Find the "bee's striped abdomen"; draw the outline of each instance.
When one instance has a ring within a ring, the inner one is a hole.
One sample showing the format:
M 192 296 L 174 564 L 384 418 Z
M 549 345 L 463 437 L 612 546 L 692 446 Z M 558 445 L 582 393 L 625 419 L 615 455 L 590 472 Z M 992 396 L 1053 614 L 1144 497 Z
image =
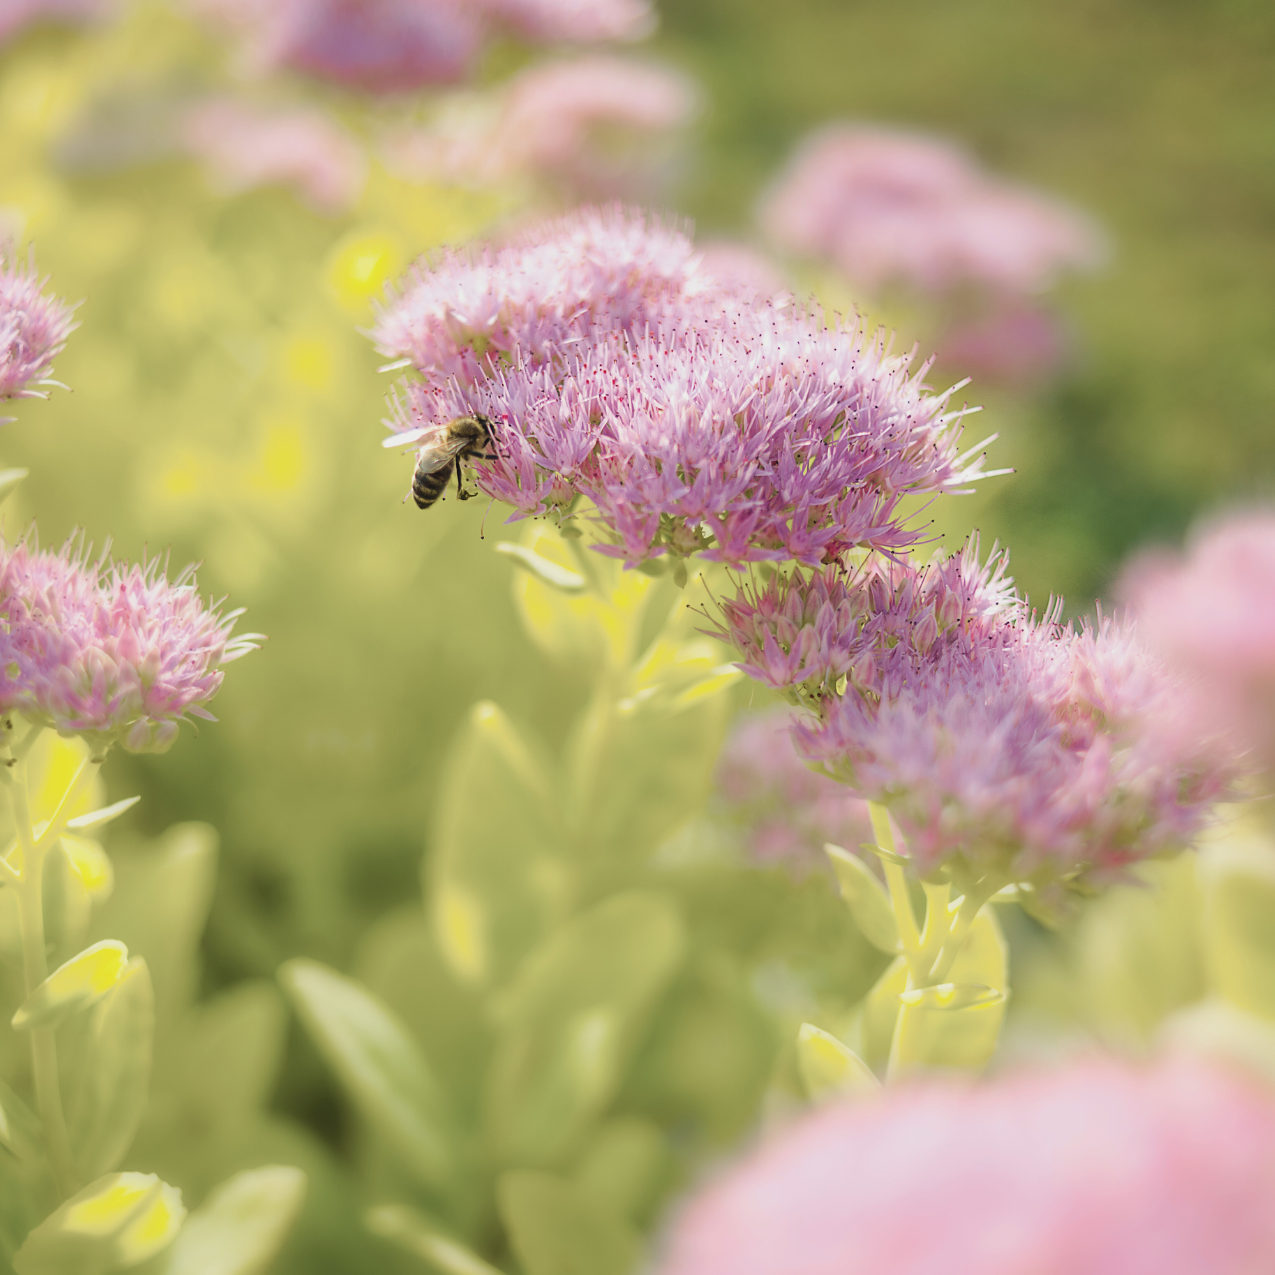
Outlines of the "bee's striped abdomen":
M 423 510 L 432 506 L 443 494 L 454 473 L 455 461 L 450 459 L 439 467 L 430 471 L 418 466 L 415 472 L 412 485 L 412 495 L 417 506 Z

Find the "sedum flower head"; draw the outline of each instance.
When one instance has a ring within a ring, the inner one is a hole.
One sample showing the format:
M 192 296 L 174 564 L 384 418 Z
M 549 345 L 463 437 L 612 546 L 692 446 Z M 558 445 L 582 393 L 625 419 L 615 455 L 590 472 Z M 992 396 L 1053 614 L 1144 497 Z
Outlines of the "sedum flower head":
M 1172 1058 L 1147 1069 L 1095 1058 L 1063 1068 L 1007 1075 L 980 1085 L 932 1081 L 885 1091 L 878 1101 L 824 1107 L 764 1145 L 692 1200 L 673 1230 L 660 1275 L 1079 1275 L 1252 1275 L 1275 1268 L 1275 1102 L 1265 1088 L 1215 1064 Z
M 812 712 L 794 731 L 799 751 L 862 797 L 890 808 L 920 876 L 951 870 L 964 886 L 1021 882 L 1043 889 L 1112 879 L 1133 862 L 1189 843 L 1230 778 L 1222 758 L 1183 726 L 1176 680 L 1138 644 L 1128 626 L 1106 619 L 1077 629 L 1058 624 L 1056 607 L 1039 619 L 1013 594 L 1001 556 L 979 565 L 974 541 L 961 556 L 921 569 L 893 562 L 870 564 L 853 576 L 829 568 L 807 577 L 795 572 L 723 605 L 722 634 L 742 652 L 746 671 L 789 694 Z
M 175 741 L 180 721 L 192 716 L 214 721 L 206 706 L 222 682 L 224 665 L 254 648 L 258 635 L 230 636 L 238 611 L 224 615 L 203 603 L 189 570 L 170 583 L 156 561 L 142 566 L 91 561 L 70 542 L 58 553 L 0 543 L 0 711 L 17 711 L 39 724 L 86 736 L 103 746 L 118 741 L 129 751 L 164 751 Z
M 1136 617 L 1145 640 L 1191 682 L 1190 712 L 1198 732 L 1228 735 L 1268 775 L 1275 774 L 1275 511 L 1257 510 L 1231 516 L 1196 530 L 1182 556 L 1158 552 L 1144 554 L 1130 564 L 1116 588 Z
M 49 385 L 53 359 L 60 353 L 73 326 L 71 319 L 72 307 L 42 291 L 45 281 L 40 279 L 31 260 L 24 265 L 19 263 L 12 245 L 0 244 L 0 399 L 43 397 L 41 387 Z
M 1086 218 L 1061 203 L 990 176 L 962 149 L 931 137 L 894 130 L 838 124 L 818 132 L 803 145 L 764 202 L 761 221 L 776 244 L 802 255 L 831 259 L 855 283 L 872 290 L 897 282 L 931 294 L 967 284 L 997 292 L 1028 293 L 1047 288 L 1062 270 L 1095 265 L 1102 256 L 1102 237 Z
M 406 357 L 422 376 L 399 405 L 386 446 L 415 441 L 451 418 L 477 412 L 497 422 L 496 461 L 477 467 L 480 488 L 526 514 L 540 514 L 585 496 L 594 505 L 609 551 L 631 563 L 669 552 L 734 563 L 790 559 L 817 566 L 861 545 L 897 550 L 918 540 L 898 510 L 904 494 L 958 488 L 981 474 L 981 462 L 960 456 L 960 413 L 947 411 L 947 395 L 931 394 L 909 362 L 853 326 L 825 325 L 821 316 L 729 293 L 703 268 L 684 235 L 632 215 L 591 211 L 552 223 L 525 242 L 470 258 L 451 256 L 423 271 L 382 317 L 375 334 L 383 350 Z
M 855 846 L 872 836 L 866 804 L 842 785 L 808 768 L 795 753 L 790 735 L 795 719 L 791 709 L 782 708 L 740 720 L 725 744 L 718 770 L 717 789 L 726 817 L 742 831 L 747 850 L 755 862 L 762 864 L 784 861 L 800 866 L 824 864 L 823 845 L 828 842 L 843 846 Z

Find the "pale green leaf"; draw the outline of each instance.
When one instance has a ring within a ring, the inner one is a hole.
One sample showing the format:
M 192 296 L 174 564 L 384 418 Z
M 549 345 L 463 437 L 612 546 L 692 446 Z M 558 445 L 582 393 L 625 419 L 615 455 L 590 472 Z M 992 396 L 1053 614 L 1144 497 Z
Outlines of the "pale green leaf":
M 685 942 L 684 925 L 673 902 L 660 894 L 635 891 L 614 896 L 560 928 L 528 960 L 516 978 L 494 1005 L 498 1036 L 486 1093 L 486 1123 L 493 1150 L 503 1163 L 550 1165 L 573 1145 L 613 1098 L 659 999 L 680 963 Z
M 879 1082 L 865 1062 L 839 1039 L 809 1023 L 800 1027 L 797 1043 L 797 1063 L 808 1094 L 815 1101 L 836 1095 L 870 1092 L 880 1089 Z
M 407 1206 L 386 1205 L 370 1209 L 364 1218 L 370 1232 L 394 1243 L 406 1251 L 422 1259 L 431 1270 L 443 1275 L 504 1275 L 462 1243 Z
M 74 1010 L 88 1006 L 111 990 L 119 979 L 128 959 L 128 951 L 124 944 L 114 940 L 105 940 L 86 949 L 62 965 L 37 986 L 13 1016 L 12 1025 L 16 1030 L 27 1030 L 55 1023 Z
M 79 832 L 104 825 L 117 818 L 139 802 L 141 797 L 134 796 L 76 817 L 69 820 L 66 827 Z
M 866 1060 L 876 1071 L 883 1073 L 888 1063 L 893 1036 L 901 1006 L 898 996 L 906 989 L 908 970 L 905 958 L 900 956 L 885 970 L 870 990 L 863 1003 L 862 1024 L 863 1049 Z
M 504 713 L 491 703 L 479 703 L 450 750 L 450 762 L 440 789 L 432 854 L 426 864 L 426 894 L 439 947 L 455 975 L 470 983 L 499 983 L 509 976 L 528 951 L 567 913 L 576 886 L 562 852 L 563 834 L 556 824 L 550 784 L 533 755 Z
M 867 940 L 880 950 L 893 955 L 900 950 L 898 927 L 888 895 L 878 880 L 860 859 L 841 848 L 827 843 L 824 849 L 833 867 L 844 899 L 856 923 Z
M 164 1275 L 264 1275 L 278 1253 L 300 1211 L 306 1191 L 306 1174 L 296 1167 L 272 1165 L 242 1172 L 216 1187 L 200 1207 L 192 1213 L 172 1249 L 164 1269 Z
M 68 1107 L 69 1130 L 75 1162 L 85 1178 L 94 1179 L 116 1168 L 130 1147 L 146 1107 L 151 1071 L 154 1027 L 154 997 L 149 971 L 143 958 L 133 958 L 125 968 L 116 986 L 95 1006 L 89 1031 L 82 1046 L 85 1056 L 78 1072 L 78 1083 Z
M 528 572 L 545 585 L 565 593 L 571 594 L 583 592 L 587 584 L 585 577 L 579 573 L 550 560 L 525 545 L 506 541 L 495 544 L 496 551 L 512 559 L 516 565 Z
M 650 1120 L 629 1115 L 608 1119 L 599 1126 L 576 1164 L 572 1177 L 582 1192 L 612 1214 L 635 1221 L 645 1219 L 656 1202 L 672 1171 L 670 1144 L 662 1129 Z
M 309 1033 L 342 1082 L 355 1105 L 385 1141 L 424 1182 L 438 1187 L 447 1179 L 452 1163 L 445 1099 L 416 1043 L 395 1015 L 363 987 L 317 962 L 297 958 L 281 967 L 279 978 Z
M 201 1004 L 187 1026 L 182 1052 L 185 1060 L 183 1087 L 186 1107 L 211 1128 L 225 1128 L 253 1117 L 265 1106 L 274 1085 L 282 1055 L 287 1024 L 287 1011 L 276 985 L 263 981 L 245 981 Z
M 130 1269 L 165 1249 L 177 1235 L 185 1215 L 180 1192 L 151 1174 L 117 1173 L 102 1177 L 69 1199 L 32 1231 L 12 1261 L 16 1275 L 102 1275 L 106 1272 Z
M 0 502 L 4 501 L 29 474 L 29 470 L 25 468 L 9 468 L 0 471 Z
M 497 1183 L 497 1198 L 501 1217 L 509 1234 L 511 1245 L 527 1275 L 628 1275 L 635 1269 L 640 1252 L 639 1236 L 628 1223 L 605 1210 L 577 1186 L 552 1174 L 526 1171 L 504 1173 Z
M 111 895 L 114 885 L 114 870 L 111 862 L 100 842 L 91 838 L 65 833 L 59 839 L 60 844 L 77 871 L 90 899 L 101 904 Z
M 1003 991 L 980 984 L 960 984 L 948 982 L 901 992 L 898 999 L 906 1007 L 951 1011 L 995 1003 L 1005 998 Z

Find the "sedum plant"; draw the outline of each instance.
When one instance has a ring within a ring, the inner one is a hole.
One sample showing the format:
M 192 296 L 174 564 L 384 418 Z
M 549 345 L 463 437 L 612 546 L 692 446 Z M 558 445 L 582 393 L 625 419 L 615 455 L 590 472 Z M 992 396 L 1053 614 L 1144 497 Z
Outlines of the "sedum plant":
M 305 1189 L 303 1173 L 279 1165 L 232 1177 L 188 1219 L 181 1191 L 154 1174 L 122 1169 L 146 1112 L 156 1020 L 156 991 L 147 961 L 115 937 L 86 944 L 94 909 L 110 892 L 114 870 L 97 838 L 101 829 L 136 804 L 136 797 L 103 806 L 100 770 L 113 747 L 132 752 L 166 752 L 191 716 L 212 720 L 207 704 L 222 683 L 224 665 L 255 648 L 256 635 L 231 636 L 237 613 L 224 614 L 201 599 L 190 571 L 169 582 L 157 561 L 137 567 L 94 558 L 74 539 L 56 553 L 37 549 L 33 531 L 24 542 L 0 542 L 0 775 L 8 805 L 0 863 L 0 927 L 17 940 L 22 991 L 8 1027 L 17 1038 L 5 1054 L 26 1052 L 25 1096 L 0 1082 L 0 1251 L 18 1275 L 147 1269 L 177 1272 L 249 1271 L 269 1260 L 285 1235 Z M 40 292 L 33 271 L 9 267 L 0 282 L 0 353 L 6 397 L 30 396 L 49 381 L 50 362 L 68 331 L 68 309 Z

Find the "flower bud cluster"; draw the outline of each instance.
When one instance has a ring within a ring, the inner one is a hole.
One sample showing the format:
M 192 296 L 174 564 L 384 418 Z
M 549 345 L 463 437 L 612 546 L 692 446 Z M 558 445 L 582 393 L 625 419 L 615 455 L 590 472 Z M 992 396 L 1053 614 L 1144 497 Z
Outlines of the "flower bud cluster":
M 422 376 L 399 403 L 390 428 L 412 441 L 454 417 L 479 411 L 497 422 L 496 461 L 477 466 L 479 487 L 525 514 L 540 514 L 581 494 L 593 502 L 609 551 L 633 564 L 669 552 L 731 563 L 794 560 L 812 566 L 837 560 L 857 545 L 896 551 L 917 541 L 898 508 L 904 494 L 955 489 L 982 475 L 981 461 L 960 456 L 960 412 L 947 412 L 948 396 L 930 393 L 908 363 L 854 326 L 826 326 L 821 316 L 726 292 L 702 266 L 685 236 L 632 215 L 591 211 L 554 223 L 529 240 L 469 259 L 451 255 L 424 272 L 382 316 L 374 335 L 383 351 L 406 358 Z
M 238 612 L 223 614 L 201 601 L 189 570 L 170 583 L 155 561 L 139 567 L 91 560 L 70 541 L 58 554 L 0 542 L 0 712 L 19 712 L 34 723 L 86 736 L 98 747 L 119 741 L 129 751 L 164 751 L 175 741 L 179 722 L 191 716 L 214 721 L 206 706 L 222 682 L 224 665 L 253 649 L 259 635 L 230 635 Z
M 0 244 L 0 399 L 44 397 L 40 387 L 48 384 L 53 360 L 62 349 L 73 326 L 71 319 L 72 307 L 42 292 L 43 283 L 30 260 L 25 266 L 17 261 L 13 246 Z

